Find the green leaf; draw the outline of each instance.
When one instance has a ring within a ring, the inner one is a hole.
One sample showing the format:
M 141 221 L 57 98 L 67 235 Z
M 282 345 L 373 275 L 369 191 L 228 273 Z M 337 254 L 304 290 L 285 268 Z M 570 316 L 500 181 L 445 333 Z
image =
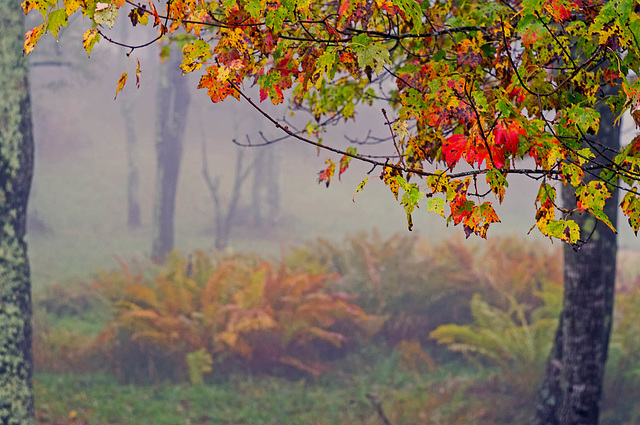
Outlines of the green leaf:
M 335 51 L 331 50 L 332 51 L 325 51 L 318 59 L 316 63 L 316 69 L 311 79 L 316 81 L 315 86 L 319 89 L 321 85 L 322 81 L 322 74 L 326 74 L 329 80 L 333 79 L 335 75 L 335 70 L 336 56 Z
M 160 55 L 161 61 L 165 61 L 169 57 L 170 53 L 170 46 L 165 44 L 161 48 Z
M 245 10 L 255 19 L 259 19 L 262 14 L 264 7 L 261 1 L 259 0 L 249 0 L 246 6 L 245 5 Z
M 413 25 L 412 32 L 416 34 L 420 32 L 422 28 L 422 11 L 420 5 L 421 4 L 414 0 L 393 0 L 393 4 L 403 11 L 407 17 L 409 17 Z
M 369 67 L 375 71 L 378 75 L 382 73 L 384 65 L 390 61 L 390 53 L 384 45 L 374 43 L 370 37 L 364 34 L 360 34 L 353 39 L 352 49 L 356 52 L 359 66 L 362 69 Z
M 118 12 L 116 5 L 108 3 L 102 3 L 98 2 L 94 13 L 93 18 L 96 24 L 101 25 L 106 25 L 111 29 L 115 23 L 115 19 L 117 18 Z
M 629 223 L 637 237 L 638 232 L 640 229 L 640 200 L 637 195 L 631 192 L 627 192 L 623 199 L 621 204 L 621 208 L 623 212 L 628 218 Z
M 65 9 L 59 9 L 50 13 L 48 18 L 46 30 L 52 34 L 58 40 L 58 36 L 61 25 L 62 26 L 66 27 L 67 23 L 67 15 Z
M 182 48 L 183 57 L 183 61 L 180 67 L 185 75 L 202 67 L 204 61 L 205 61 L 211 57 L 211 50 L 209 44 L 200 39 L 196 39 Z
M 289 10 L 281 5 L 281 6 L 274 10 L 269 10 L 266 15 L 265 23 L 267 27 L 272 29 L 276 32 L 278 32 L 282 29 L 284 21 L 289 15 Z
M 237 4 L 236 0 L 223 0 L 222 3 L 225 10 L 231 10 L 237 6 Z
M 432 56 L 431 60 L 435 62 L 439 62 L 446 58 L 446 50 L 442 49 L 440 50 L 439 50 Z
M 501 204 L 503 201 L 505 192 L 505 188 L 508 187 L 508 182 L 505 174 L 500 171 L 496 169 L 492 169 L 487 172 L 486 178 L 487 182 L 490 186 L 492 192 L 495 194 Z
M 408 230 L 412 230 L 413 225 L 412 216 L 414 209 L 418 207 L 419 200 L 424 197 L 424 193 L 419 190 L 417 184 L 413 183 L 409 184 L 403 177 L 398 175 L 394 177 L 395 181 L 398 183 L 399 187 L 403 189 L 404 193 L 400 201 L 400 202 L 404 207 L 407 217 Z
M 595 180 L 597 181 L 592 181 L 587 185 L 583 185 L 576 190 L 576 197 L 579 210 L 587 210 L 598 219 L 606 224 L 612 231 L 617 233 L 609 218 L 603 211 L 606 199 L 612 196 L 604 181 Z
M 569 243 L 575 244 L 579 240 L 580 232 L 579 226 L 572 220 L 558 220 L 556 221 L 551 221 L 543 228 L 539 227 L 542 233 L 550 237 L 554 237 Z
M 572 162 L 569 163 L 564 161 L 561 165 L 562 174 L 564 178 L 568 180 L 572 187 L 578 187 L 582 181 L 582 178 L 584 174 L 583 170 L 576 164 Z
M 427 212 L 434 212 L 438 214 L 444 218 L 445 216 L 445 201 L 442 199 L 438 197 L 433 197 L 427 200 Z

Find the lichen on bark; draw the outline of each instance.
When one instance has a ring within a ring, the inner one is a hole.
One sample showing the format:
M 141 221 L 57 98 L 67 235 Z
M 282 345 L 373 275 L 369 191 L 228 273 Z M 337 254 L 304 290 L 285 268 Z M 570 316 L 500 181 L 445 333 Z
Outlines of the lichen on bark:
M 31 184 L 33 161 L 33 145 L 27 62 L 21 53 L 24 36 L 24 18 L 19 0 L 0 0 L 0 202 L 0 423 L 12 425 L 34 424 L 34 407 L 32 385 L 31 313 L 30 273 L 25 237 L 27 201 Z

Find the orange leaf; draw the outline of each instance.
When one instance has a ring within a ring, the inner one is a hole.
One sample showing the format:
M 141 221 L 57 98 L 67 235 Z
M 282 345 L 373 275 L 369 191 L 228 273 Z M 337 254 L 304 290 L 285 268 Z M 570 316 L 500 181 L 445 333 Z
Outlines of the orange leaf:
M 23 50 L 24 54 L 27 55 L 31 53 L 34 49 L 37 42 L 42 35 L 44 31 L 44 24 L 39 26 L 32 29 L 25 34 L 25 40 Z

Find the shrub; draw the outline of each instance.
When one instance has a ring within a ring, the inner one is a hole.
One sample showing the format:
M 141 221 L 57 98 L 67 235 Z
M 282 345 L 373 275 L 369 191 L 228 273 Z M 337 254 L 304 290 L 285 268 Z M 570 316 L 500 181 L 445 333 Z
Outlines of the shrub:
M 95 337 L 90 336 L 64 329 L 51 327 L 43 318 L 43 314 L 35 314 L 33 324 L 33 355 L 34 367 L 37 372 L 52 372 L 59 373 L 96 371 L 101 369 L 104 365 L 100 358 L 100 353 L 95 344 Z
M 222 365 L 240 365 L 256 371 L 272 371 L 276 367 L 292 368 L 316 376 L 329 369 L 322 355 L 326 348 L 341 349 L 348 342 L 355 339 L 355 332 L 375 323 L 375 319 L 351 302 L 353 297 L 345 293 L 328 291 L 327 284 L 338 277 L 333 274 L 314 274 L 292 271 L 283 263 L 277 266 L 258 258 L 223 258 L 215 262 L 201 251 L 197 251 L 187 260 L 174 253 L 170 255 L 165 266 L 157 269 L 153 278 L 148 278 L 139 270 L 135 273 L 121 263 L 122 273 L 102 274 L 102 279 L 96 283 L 114 302 L 115 316 L 107 333 L 115 348 L 117 362 L 123 378 L 134 381 L 156 380 L 165 378 L 184 379 L 188 369 L 187 358 L 203 360 L 208 353 L 214 360 L 213 369 Z M 200 380 L 191 367 L 192 379 Z
M 379 333 L 392 347 L 403 341 L 420 341 L 423 345 L 428 343 L 428 331 L 442 323 L 468 317 L 468 302 L 471 296 L 472 282 L 477 280 L 473 268 L 463 263 L 474 261 L 470 250 L 456 240 L 448 240 L 437 246 L 432 247 L 415 235 L 397 234 L 387 239 L 382 238 L 375 229 L 371 234 L 363 233 L 347 237 L 344 243 L 336 244 L 320 239 L 294 251 L 289 258 L 296 259 L 295 266 L 313 265 L 314 268 L 337 273 L 343 276 L 336 285 L 343 291 L 358 296 L 354 301 L 367 312 L 387 318 Z
M 637 423 L 640 418 L 640 370 L 640 360 L 638 356 L 640 349 L 640 310 L 638 306 L 640 302 L 640 287 L 628 285 L 619 289 L 623 290 L 616 297 L 615 318 L 605 378 L 604 399 L 602 417 L 603 422 L 615 424 L 626 424 Z
M 463 353 L 471 360 L 480 365 L 485 361 L 500 368 L 504 379 L 515 385 L 516 389 L 527 392 L 535 388 L 549 353 L 558 321 L 558 308 L 562 298 L 562 288 L 558 285 L 547 285 L 544 291 L 537 294 L 545 303 L 528 314 L 526 306 L 509 295 L 510 306 L 507 310 L 493 306 L 484 301 L 479 294 L 475 294 L 470 304 L 474 321 L 468 325 L 447 324 L 439 327 L 429 334 L 440 344 L 446 344 L 450 350 Z
M 444 323 L 464 323 L 472 320 L 470 305 L 473 294 L 478 293 L 492 305 L 508 310 L 512 297 L 525 306 L 526 314 L 542 304 L 541 299 L 533 294 L 540 293 L 547 284 L 559 283 L 561 279 L 561 266 L 556 253 L 538 244 L 512 237 L 498 237 L 490 239 L 482 250 L 456 237 L 432 245 L 414 234 L 398 234 L 384 240 L 377 231 L 349 236 L 343 244 L 333 244 L 321 239 L 294 251 L 291 257 L 299 268 L 310 264 L 313 269 L 339 273 L 342 277 L 337 284 L 343 291 L 358 295 L 355 302 L 365 310 L 387 318 L 380 333 L 389 344 L 394 346 L 404 341 L 418 341 L 424 346 L 433 345 L 428 337 L 429 333 Z

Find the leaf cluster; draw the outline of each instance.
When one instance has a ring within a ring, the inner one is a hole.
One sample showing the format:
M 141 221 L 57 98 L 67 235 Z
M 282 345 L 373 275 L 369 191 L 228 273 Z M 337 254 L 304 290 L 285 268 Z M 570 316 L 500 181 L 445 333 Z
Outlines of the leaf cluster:
M 339 176 L 346 170 L 351 159 L 369 163 L 406 211 L 410 229 L 414 210 L 421 204 L 464 229 L 465 234 L 486 237 L 490 225 L 500 221 L 492 203 L 504 201 L 511 175 L 521 174 L 541 181 L 531 222 L 543 235 L 577 245 L 586 239 L 573 217 L 586 212 L 613 229 L 603 207 L 615 187 L 627 192 L 620 207 L 636 233 L 640 228 L 638 144 L 622 149 L 597 137 L 603 111 L 610 109 L 617 118 L 627 111 L 640 123 L 640 84 L 632 75 L 640 73 L 640 21 L 635 0 L 596 1 L 536 0 L 497 3 L 491 0 L 417 2 L 404 0 L 313 2 L 306 0 L 173 0 L 162 6 L 151 0 L 136 5 L 122 0 L 53 2 L 42 0 L 23 0 L 24 11 L 38 10 L 44 22 L 26 34 L 25 53 L 29 53 L 45 32 L 56 37 L 73 12 L 83 13 L 90 25 L 82 40 L 88 53 L 101 38 L 128 48 L 129 53 L 167 37 L 181 47 L 183 73 L 201 72 L 199 88 L 206 90 L 212 101 L 219 102 L 228 97 L 243 98 L 289 137 L 332 151 L 340 156 Z M 357 106 L 383 101 L 393 109 L 393 119 L 382 110 L 391 134 L 374 140 L 384 142 L 384 155 L 322 144 L 323 127 L 356 117 Z M 287 99 L 296 111 L 307 111 L 312 118 L 301 130 L 281 124 L 247 96 L 244 83 L 258 85 L 261 100 L 281 104 Z M 125 45 L 104 35 L 125 10 L 132 26 L 149 25 L 156 28 L 159 36 L 141 45 Z M 556 190 L 569 184 L 578 194 L 578 206 L 569 210 L 557 204 Z M 329 185 L 337 164 L 330 157 L 318 180 Z M 126 84 L 126 72 L 117 83 L 116 93 Z M 530 159 L 531 168 L 524 167 L 520 159 Z

